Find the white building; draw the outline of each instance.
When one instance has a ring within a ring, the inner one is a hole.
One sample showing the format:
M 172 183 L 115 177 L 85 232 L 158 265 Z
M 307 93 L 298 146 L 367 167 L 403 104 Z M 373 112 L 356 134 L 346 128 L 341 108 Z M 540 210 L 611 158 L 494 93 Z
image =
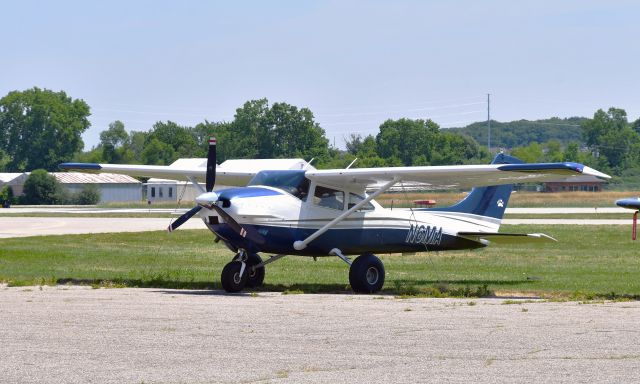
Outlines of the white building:
M 0 191 L 6 186 L 10 186 L 13 190 L 14 196 L 20 196 L 23 192 L 23 186 L 29 174 L 26 173 L 0 173 Z
M 142 201 L 142 183 L 138 180 L 130 176 L 117 174 L 103 173 L 97 174 L 73 172 L 55 172 L 51 173 L 66 190 L 71 193 L 78 193 L 88 184 L 93 184 L 97 186 L 101 196 L 100 203 L 113 202 L 138 202 Z

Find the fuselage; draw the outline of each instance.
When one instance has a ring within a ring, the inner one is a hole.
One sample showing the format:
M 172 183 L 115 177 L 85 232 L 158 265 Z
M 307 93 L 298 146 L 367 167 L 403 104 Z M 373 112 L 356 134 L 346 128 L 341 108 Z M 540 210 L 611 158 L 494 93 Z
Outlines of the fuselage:
M 281 188 L 259 185 L 217 191 L 224 210 L 244 227 L 251 226 L 266 239 L 265 244 L 257 244 L 247 241 L 226 224 L 213 210 L 203 209 L 200 214 L 208 228 L 218 236 L 233 250 L 241 248 L 254 252 L 308 256 L 328 256 L 332 248 L 339 248 L 345 254 L 415 252 L 467 249 L 482 247 L 483 243 L 456 236 L 457 232 L 497 232 L 500 224 L 500 219 L 466 213 L 412 209 L 385 209 L 374 201 L 348 216 L 301 250 L 294 249 L 293 242 L 303 240 L 351 207 L 354 200 L 363 199 L 363 195 L 343 190 L 333 194 L 334 189 L 321 186 L 316 186 L 311 183 L 311 193 L 302 196 L 295 192 L 291 193 Z M 313 194 L 314 190 L 324 192 Z

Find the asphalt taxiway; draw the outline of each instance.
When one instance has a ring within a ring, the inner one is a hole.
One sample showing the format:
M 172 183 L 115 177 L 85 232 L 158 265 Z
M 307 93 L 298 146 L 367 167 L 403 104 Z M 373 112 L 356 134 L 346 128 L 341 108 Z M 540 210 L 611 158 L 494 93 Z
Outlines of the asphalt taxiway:
M 166 218 L 138 218 L 70 217 L 30 217 L 0 216 L 0 238 L 23 237 L 47 235 L 81 234 L 119 232 L 135 232 L 165 230 L 172 219 Z M 631 225 L 632 217 L 623 219 L 503 219 L 502 224 L 578 225 Z M 183 224 L 181 229 L 207 229 L 199 218 L 195 217 Z
M 640 372 L 640 302 L 577 303 L 495 299 L 398 299 L 387 296 L 345 295 L 284 295 L 277 293 L 230 295 L 215 291 L 195 291 L 152 289 L 92 289 L 88 287 L 58 286 L 54 287 L 0 287 L 0 378 L 6 383 L 142 383 L 373 383 L 452 382 L 456 383 L 535 382 L 637 382 Z

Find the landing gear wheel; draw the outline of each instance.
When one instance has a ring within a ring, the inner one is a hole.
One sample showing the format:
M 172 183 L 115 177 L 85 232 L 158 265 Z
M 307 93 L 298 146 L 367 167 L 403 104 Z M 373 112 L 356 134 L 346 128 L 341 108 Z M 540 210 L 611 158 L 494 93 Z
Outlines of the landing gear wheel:
M 379 258 L 372 254 L 363 254 L 354 260 L 350 268 L 349 275 L 349 279 L 352 289 L 357 293 L 374 293 L 380 291 L 383 285 L 385 278 L 385 273 L 383 264 Z
M 222 271 L 221 276 L 221 282 L 223 289 L 227 292 L 232 293 L 239 292 L 243 289 L 247 282 L 249 273 L 247 265 L 242 275 L 239 274 L 242 268 L 242 262 L 238 261 L 232 261 L 225 266 Z
M 246 284 L 247 287 L 253 288 L 257 287 L 262 286 L 264 280 L 265 274 L 265 270 L 264 266 L 257 268 L 253 269 L 252 267 L 263 262 L 259 255 L 255 254 L 249 254 L 246 262 L 247 264 L 247 272 L 248 278 Z

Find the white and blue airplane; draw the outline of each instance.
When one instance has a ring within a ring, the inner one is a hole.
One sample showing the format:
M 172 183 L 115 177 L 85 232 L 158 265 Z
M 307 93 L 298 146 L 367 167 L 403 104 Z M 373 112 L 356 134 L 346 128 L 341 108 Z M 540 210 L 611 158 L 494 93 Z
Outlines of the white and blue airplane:
M 518 159 L 504 154 L 498 154 L 490 165 L 426 166 L 317 170 L 310 166 L 297 170 L 225 171 L 223 166 L 216 172 L 216 139 L 210 138 L 206 167 L 186 168 L 171 166 L 77 163 L 60 164 L 61 169 L 126 174 L 134 176 L 189 180 L 202 192 L 196 199 L 196 206 L 173 222 L 167 230 L 173 231 L 197 213 L 205 225 L 236 255 L 223 269 L 221 276 L 222 287 L 228 292 L 238 292 L 247 287 L 258 287 L 264 282 L 265 266 L 287 255 L 316 257 L 337 256 L 350 266 L 349 279 L 352 289 L 359 293 L 374 293 L 382 288 L 385 278 L 384 265 L 374 253 L 398 253 L 470 249 L 484 247 L 493 242 L 556 241 L 545 234 L 514 234 L 498 232 L 514 183 L 538 182 L 589 174 L 607 180 L 608 175 L 578 163 L 524 163 Z M 375 198 L 394 186 L 406 183 L 419 183 L 425 189 L 474 188 L 463 200 L 450 207 L 432 208 L 387 209 L 376 203 Z M 235 187 L 213 191 L 216 182 Z M 273 255 L 263 261 L 260 252 Z M 205 180 L 205 189 L 198 183 Z M 357 256 L 352 262 L 348 256 Z

